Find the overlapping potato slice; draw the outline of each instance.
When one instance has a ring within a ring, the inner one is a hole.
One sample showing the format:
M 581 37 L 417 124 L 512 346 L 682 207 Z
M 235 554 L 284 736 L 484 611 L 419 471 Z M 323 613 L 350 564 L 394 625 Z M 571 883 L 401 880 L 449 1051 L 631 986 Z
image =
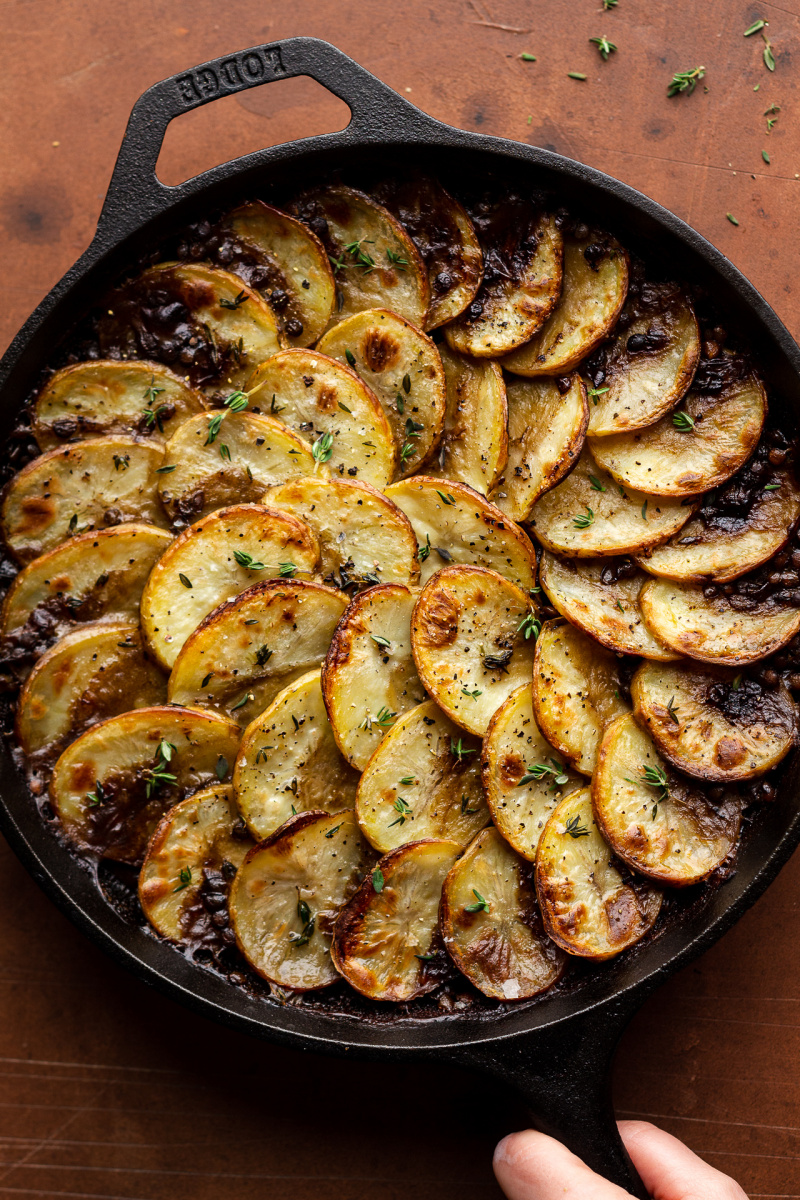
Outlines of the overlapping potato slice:
M 375 1000 L 402 1002 L 424 994 L 441 983 L 442 968 L 437 944 L 439 940 L 438 919 L 443 881 L 461 852 L 461 846 L 454 841 L 430 839 L 402 845 L 384 857 L 337 917 L 331 952 L 332 961 L 344 978 L 359 992 Z
M 578 375 L 567 378 L 522 380 L 512 381 L 508 387 L 508 462 L 491 500 L 514 520 L 527 520 L 538 498 L 564 478 L 578 460 L 583 446 L 588 418 L 588 408 L 585 388 Z
M 233 944 L 235 939 L 229 925 L 227 902 L 230 881 L 253 844 L 237 810 L 232 788 L 228 785 L 203 789 L 175 805 L 160 821 L 149 843 L 139 878 L 138 893 L 143 912 L 154 929 L 162 936 L 194 948 Z
M 594 818 L 589 789 L 567 796 L 552 814 L 543 832 L 536 864 L 536 887 L 546 932 L 556 943 L 570 954 L 600 961 L 611 958 L 642 939 L 654 925 L 661 907 L 662 894 L 646 880 L 621 874 Z
M 65 834 L 71 842 L 100 856 L 136 865 L 142 861 L 148 841 L 163 813 L 180 800 L 206 786 L 229 780 L 239 741 L 239 730 L 235 723 L 216 714 L 170 706 L 137 709 L 109 719 L 87 730 L 63 752 L 56 764 L 50 784 L 50 797 Z
M 487 829 L 477 837 L 447 875 L 442 892 L 441 923 L 446 948 L 461 972 L 484 994 L 496 1000 L 517 1000 L 530 998 L 552 986 L 563 973 L 566 962 L 564 955 L 544 933 L 533 882 L 533 868 L 516 854 L 495 829 Z
M 410 523 L 400 508 L 380 492 L 364 482 L 303 478 L 270 489 L 266 498 L 271 506 L 295 516 L 307 524 L 317 537 L 320 548 L 319 570 L 325 582 L 349 592 L 382 582 L 416 584 L 419 577 L 415 535 Z
M 602 741 L 592 788 L 593 809 L 599 828 L 616 854 L 631 867 L 658 882 L 674 886 L 687 886 L 706 877 L 724 862 L 736 844 L 741 820 L 741 799 L 733 792 L 727 792 L 719 802 L 713 802 L 693 782 L 675 774 L 658 753 L 649 735 L 639 726 L 632 715 L 622 715 L 609 726 Z
M 229 906 L 237 944 L 252 967 L 272 984 L 302 992 L 328 986 L 339 979 L 329 953 L 334 924 L 339 910 L 359 886 L 375 856 L 361 836 L 352 812 L 345 811 L 330 815 L 318 811 L 298 814 L 249 852 L 232 885 Z
M 598 346 L 613 326 L 625 301 L 628 284 L 628 255 L 621 245 L 607 234 L 595 234 L 588 230 L 580 239 L 569 233 L 564 239 L 563 281 L 560 299 L 552 313 L 534 337 L 501 361 L 505 369 L 523 376 L 557 375 L 571 371 Z
M 319 237 L 326 249 L 333 267 L 337 298 L 331 320 L 337 323 L 356 312 L 384 305 L 419 327 L 423 328 L 430 299 L 430 289 L 424 264 L 412 240 L 397 220 L 387 210 L 360 191 L 343 185 L 335 185 L 314 189 L 302 195 L 294 204 L 294 212 Z
M 451 840 L 464 847 L 490 820 L 481 782 L 480 746 L 449 720 L 433 701 L 426 701 L 402 715 L 388 731 L 368 762 L 358 786 L 356 813 L 362 832 L 379 852 L 385 853 L 407 842 L 430 838 Z
M 167 524 L 158 496 L 159 469 L 165 461 L 163 446 L 117 436 L 110 436 L 85 441 L 46 452 L 21 469 L 12 479 L 6 491 L 2 507 L 2 532 L 7 544 L 21 563 L 27 563 L 76 534 L 132 522 L 141 522 L 163 527 Z
M 361 479 L 382 490 L 390 481 L 395 471 L 395 447 L 391 427 L 375 395 L 354 372 L 326 354 L 304 349 L 291 349 L 277 354 L 259 367 L 249 381 L 248 392 L 252 411 L 273 415 L 317 448 L 316 452 L 331 472 Z
M 505 468 L 508 450 L 506 387 L 499 366 L 491 361 L 468 358 L 452 351 L 443 342 L 439 347 L 446 383 L 446 411 L 444 431 L 437 454 L 427 467 L 429 474 L 467 484 L 483 495 L 488 494 Z
M 417 476 L 389 486 L 385 493 L 408 517 L 417 540 L 420 565 L 420 579 L 423 584 L 445 564 L 477 565 L 496 571 L 527 591 L 535 585 L 535 554 L 532 544 L 523 530 L 497 507 L 466 485 L 429 476 Z
M 274 579 L 256 583 L 212 612 L 185 641 L 170 674 L 168 692 L 170 703 L 217 709 L 245 726 L 266 708 L 282 689 L 322 662 L 347 601 L 344 594 L 315 582 Z
M 424 588 L 414 609 L 411 631 L 412 649 L 421 681 L 443 710 L 462 728 L 483 737 L 493 714 L 517 687 L 531 678 L 535 648 L 533 617 L 529 601 L 524 592 L 497 573 L 482 567 L 451 566 L 443 568 Z
M 658 420 L 678 403 L 691 383 L 700 356 L 700 335 L 693 309 L 687 297 L 676 283 L 645 283 L 636 296 L 631 296 L 615 336 L 602 353 L 599 368 L 591 373 L 595 383 L 589 422 L 589 436 L 606 436 L 644 427 Z
M 694 509 L 675 498 L 658 496 L 618 484 L 611 474 L 598 464 L 587 444 L 572 472 L 559 484 L 538 499 L 529 514 L 528 522 L 542 544 L 553 552 L 576 557 L 595 557 L 616 555 L 639 554 L 668 540 L 688 521 Z
M 319 668 L 302 676 L 278 694 L 272 704 L 250 724 L 243 735 L 234 771 L 233 784 L 240 811 L 254 837 L 259 840 L 268 837 L 295 813 L 313 810 L 331 813 L 353 808 L 359 776 L 343 759 L 336 744 L 323 701 Z
M 534 716 L 531 683 L 525 683 L 516 688 L 495 713 L 488 726 L 482 747 L 482 776 L 492 820 L 504 838 L 525 859 L 534 861 L 541 833 L 550 814 L 565 795 L 583 786 L 584 779 L 557 757 L 554 748 L 543 736 Z
M 141 623 L 148 644 L 164 668 L 171 671 L 180 650 L 189 636 L 212 610 L 264 578 L 308 576 L 318 563 L 319 549 L 316 538 L 305 523 L 286 513 L 258 505 L 243 504 L 229 507 L 209 514 L 178 536 L 153 568 L 141 597 Z
M 395 440 L 397 472 L 402 476 L 414 474 L 439 442 L 444 425 L 446 402 L 445 377 L 439 350 L 431 339 L 397 313 L 381 308 L 359 312 L 338 323 L 321 340 L 318 348 L 327 355 L 352 366 L 381 404 Z
M 646 662 L 637 671 L 630 686 L 637 721 L 647 729 L 661 754 L 675 767 L 694 777 L 721 782 L 753 778 L 766 772 L 782 760 L 794 744 L 797 734 L 797 708 L 786 687 L 771 688 L 755 679 L 744 678 L 734 669 L 687 663 L 658 667 Z

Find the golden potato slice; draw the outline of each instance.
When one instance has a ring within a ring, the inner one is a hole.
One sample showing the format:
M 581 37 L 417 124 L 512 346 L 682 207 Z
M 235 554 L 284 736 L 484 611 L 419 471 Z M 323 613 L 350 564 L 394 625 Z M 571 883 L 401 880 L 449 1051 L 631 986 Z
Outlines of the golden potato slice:
M 570 954 L 600 961 L 611 958 L 642 939 L 654 925 L 662 905 L 662 894 L 645 880 L 621 874 L 594 818 L 589 789 L 566 797 L 551 816 L 542 836 L 536 864 L 536 889 L 546 932 L 556 943 Z
M 320 460 L 326 462 L 330 472 L 359 478 L 382 490 L 390 481 L 395 471 L 395 447 L 391 428 L 377 398 L 355 373 L 328 355 L 304 349 L 291 349 L 277 354 L 259 367 L 248 383 L 251 411 L 278 416 L 279 420 L 315 446 Z
M 556 379 L 515 380 L 508 385 L 508 462 L 491 499 L 503 511 L 516 521 L 527 520 L 538 498 L 565 477 L 579 458 L 584 442 L 588 413 L 585 387 L 578 376 Z
M 560 299 L 549 318 L 530 340 L 502 360 L 505 369 L 523 376 L 557 375 L 571 371 L 600 344 L 614 325 L 625 301 L 628 285 L 628 254 L 612 236 L 587 231 L 586 236 L 579 239 L 571 234 L 564 237 L 563 279 Z
M 504 838 L 524 858 L 534 862 L 541 833 L 551 812 L 566 794 L 584 786 L 584 779 L 556 757 L 553 746 L 543 736 L 534 716 L 531 683 L 516 688 L 491 718 L 483 743 L 482 758 L 483 782 L 493 821 Z
M 550 551 L 576 557 L 595 557 L 616 555 L 639 554 L 668 540 L 688 521 L 694 509 L 675 498 L 666 498 L 618 484 L 612 476 L 598 464 L 587 444 L 573 470 L 563 481 L 538 499 L 529 514 L 528 522 L 540 542 Z
M 277 832 L 251 850 L 237 873 L 231 889 L 229 907 L 237 944 L 252 967 L 269 982 L 298 992 L 331 986 L 339 978 L 331 960 L 330 945 L 337 913 L 361 883 L 375 856 L 361 837 L 352 811 L 331 815 L 320 812 L 301 813 L 287 821 Z
M 615 336 L 600 352 L 598 364 L 592 364 L 589 372 L 594 382 L 588 430 L 590 437 L 602 437 L 648 426 L 670 411 L 681 399 L 691 383 L 700 356 L 700 335 L 694 312 L 688 298 L 676 283 L 645 283 L 636 295 L 631 295 Z
M 62 444 L 99 436 L 116 435 L 147 437 L 159 445 L 169 438 L 182 421 L 205 408 L 204 398 L 169 369 L 158 363 L 106 361 L 81 362 L 61 369 L 50 378 L 37 397 L 33 407 L 32 424 L 34 435 L 41 449 L 47 450 Z
M 386 490 L 386 494 L 408 517 L 417 540 L 421 583 L 425 583 L 445 564 L 477 565 L 496 571 L 527 591 L 535 586 L 535 551 L 526 533 L 495 506 L 467 485 L 428 476 L 418 476 L 392 485 Z
M 299 477 L 313 475 L 327 477 L 327 467 L 315 458 L 311 445 L 276 419 L 246 412 L 225 412 L 206 414 L 186 420 L 167 444 L 165 465 L 168 469 L 159 476 L 160 498 L 175 527 L 180 528 L 213 511 L 232 504 L 262 501 L 269 487 Z
M 679 656 L 655 637 L 645 623 L 639 602 L 640 592 L 648 578 L 629 560 L 562 560 L 544 551 L 540 564 L 540 583 L 552 604 L 560 614 L 606 648 L 617 653 L 636 655 L 659 661 L 670 661 Z
M 430 838 L 454 841 L 464 848 L 490 820 L 481 782 L 480 744 L 450 722 L 433 701 L 426 701 L 402 715 L 388 731 L 369 760 L 359 783 L 356 804 L 356 815 L 364 837 L 382 854 L 408 842 Z
M 149 646 L 163 667 L 169 672 L 187 639 L 211 611 L 263 578 L 306 576 L 315 569 L 319 555 L 317 539 L 305 523 L 290 515 L 259 505 L 241 504 L 212 512 L 179 535 L 154 567 L 148 579 L 141 598 L 141 623 Z
M 215 948 L 236 943 L 226 911 L 230 882 L 253 843 L 238 813 L 231 786 L 218 786 L 203 789 L 174 806 L 160 821 L 150 841 L 139 878 L 138 893 L 143 912 L 154 929 L 164 937 L 193 948 Z
M 243 735 L 234 771 L 233 784 L 240 811 L 254 837 L 259 840 L 269 837 L 287 820 L 296 813 L 313 810 L 331 813 L 353 808 L 359 776 L 342 758 L 329 723 L 322 695 L 318 668 L 302 676 L 279 693 L 271 705 L 250 724 Z
M 312 529 L 320 545 L 320 572 L 324 582 L 349 593 L 382 582 L 417 584 L 419 577 L 416 537 L 410 523 L 400 508 L 384 495 L 364 482 L 303 478 L 270 489 L 267 495 L 269 504 L 302 520 Z
M 483 495 L 488 494 L 505 468 L 508 450 L 506 387 L 499 366 L 491 361 L 468 358 L 449 350 L 443 342 L 439 347 L 446 383 L 446 411 L 444 431 L 437 454 L 428 467 L 430 475 L 465 483 Z
M 239 741 L 239 730 L 235 723 L 216 714 L 168 706 L 140 708 L 109 719 L 88 729 L 62 753 L 55 766 L 50 784 L 50 796 L 67 838 L 75 845 L 100 856 L 137 865 L 142 861 L 149 840 L 163 813 L 184 797 L 212 784 L 229 781 Z
M 720 866 L 735 847 L 741 820 L 741 799 L 731 791 L 714 804 L 693 782 L 675 775 L 669 765 L 659 755 L 651 739 L 630 714 L 617 718 L 607 729 L 600 747 L 597 769 L 592 784 L 593 809 L 600 830 L 616 854 L 631 867 L 658 882 L 672 886 L 686 886 L 700 881 Z
M 452 841 L 432 839 L 404 844 L 384 857 L 338 916 L 331 951 L 333 964 L 356 991 L 375 1000 L 403 1002 L 424 994 L 441 983 L 441 964 L 437 963 L 438 919 L 443 881 L 461 851 L 461 845 Z
M 424 588 L 414 609 L 411 630 L 412 648 L 420 679 L 443 710 L 462 728 L 483 737 L 493 714 L 519 685 L 530 680 L 533 666 L 536 626 L 526 594 L 496 572 L 480 567 L 449 566 L 442 569 Z
M 165 461 L 163 446 L 141 442 L 129 438 L 111 436 L 89 440 L 46 452 L 21 469 L 12 479 L 5 493 L 0 520 L 6 543 L 21 563 L 27 563 L 77 534 L 137 521 L 164 528 L 167 523 L 158 495 L 159 469 Z
M 734 668 L 724 668 L 688 663 L 656 667 L 644 662 L 634 676 L 630 690 L 638 723 L 647 728 L 659 751 L 673 766 L 696 778 L 722 782 L 753 778 L 775 767 L 792 748 L 797 736 L 797 707 L 785 687 L 771 688 L 754 679 L 743 678 Z
M 537 641 L 533 680 L 533 705 L 537 723 L 548 741 L 579 770 L 588 776 L 594 772 L 599 744 L 605 730 L 612 720 L 630 710 L 628 705 L 622 698 L 617 656 L 605 651 L 578 629 L 566 622 L 550 621 L 543 626 Z
M 396 450 L 396 468 L 400 477 L 414 474 L 438 444 L 444 425 L 446 402 L 445 377 L 438 348 L 429 337 L 400 316 L 386 309 L 369 309 L 338 322 L 320 341 L 319 350 L 351 366 L 379 400 L 392 431 Z
M 331 320 L 335 323 L 363 310 L 384 305 L 419 327 L 423 328 L 430 299 L 430 290 L 425 266 L 411 238 L 390 212 L 361 192 L 342 184 L 313 189 L 301 196 L 294 204 L 294 212 L 320 238 L 326 249 L 333 267 L 337 298 Z
M 447 875 L 442 892 L 441 921 L 446 948 L 461 972 L 484 994 L 496 1000 L 517 1000 L 530 998 L 552 986 L 563 973 L 566 962 L 564 955 L 544 933 L 533 881 L 533 868 L 514 852 L 495 829 L 487 829 L 477 837 Z
M 169 702 L 215 709 L 246 726 L 273 701 L 281 690 L 323 661 L 338 621 L 346 605 L 346 597 L 338 591 L 310 581 L 270 579 L 255 584 L 209 614 L 185 642 L 175 662 L 168 684 Z

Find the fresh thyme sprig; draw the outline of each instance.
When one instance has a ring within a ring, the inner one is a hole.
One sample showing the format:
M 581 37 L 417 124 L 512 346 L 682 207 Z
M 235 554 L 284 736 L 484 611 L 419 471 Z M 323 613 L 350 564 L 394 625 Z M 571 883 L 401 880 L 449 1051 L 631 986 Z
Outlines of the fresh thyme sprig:
M 481 911 L 489 911 L 490 904 L 477 889 L 473 888 L 472 890 L 473 894 L 476 898 L 476 902 L 472 904 L 465 906 L 465 911 L 471 913 Z
M 604 36 L 594 37 L 589 39 L 591 43 L 596 45 L 603 61 L 607 61 L 610 55 L 617 50 L 617 46 L 611 42 Z
M 389 826 L 390 829 L 396 825 L 403 825 L 408 817 L 413 817 L 413 810 L 405 799 L 398 795 L 393 805 L 393 809 L 399 814 L 396 820 L 392 821 Z
M 580 824 L 580 815 L 577 814 L 566 822 L 565 828 L 567 833 L 574 839 L 584 836 L 589 836 L 589 828 Z
M 332 456 L 333 450 L 333 435 L 329 432 L 321 435 L 312 445 L 312 454 L 316 462 L 321 463 L 325 463 L 329 461 Z
M 695 420 L 687 413 L 683 411 L 673 413 L 672 421 L 675 428 L 681 432 L 691 432 L 695 427 Z
M 551 775 L 553 791 L 569 782 L 569 776 L 565 772 L 564 767 L 555 759 L 551 757 L 548 763 L 537 763 L 527 767 L 526 772 L 516 786 L 523 786 L 532 782 L 542 780 Z
M 595 515 L 592 509 L 587 504 L 586 508 L 586 512 L 573 518 L 573 524 L 575 528 L 582 530 L 588 528 L 593 524 Z
M 376 715 L 368 714 L 358 727 L 362 729 L 371 732 L 374 726 L 380 729 L 386 729 L 392 724 L 397 715 L 396 712 L 391 712 L 386 706 L 382 706 Z
M 704 77 L 705 73 L 705 66 L 700 66 L 693 69 L 682 72 L 676 72 L 668 85 L 667 90 L 668 97 L 673 97 L 681 93 L 686 92 L 690 94 L 694 91 L 698 81 Z

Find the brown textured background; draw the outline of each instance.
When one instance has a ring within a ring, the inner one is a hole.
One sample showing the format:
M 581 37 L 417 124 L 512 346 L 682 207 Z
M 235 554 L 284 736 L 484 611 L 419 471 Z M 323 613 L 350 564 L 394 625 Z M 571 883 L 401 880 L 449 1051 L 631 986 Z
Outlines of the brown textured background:
M 0 0 L 0 227 L 0 345 L 4 346 L 29 312 L 89 242 L 130 107 L 147 85 L 208 58 L 302 32 L 332 41 L 427 112 L 462 127 L 548 146 L 618 176 L 658 200 L 700 230 L 750 277 L 796 336 L 800 331 L 798 264 L 800 0 L 772 3 L 712 0 L 620 0 L 616 10 L 603 13 L 600 0 L 206 0 Z M 199 1200 L 224 1195 L 275 1200 L 498 1200 L 489 1162 L 495 1139 L 523 1119 L 519 1109 L 481 1080 L 423 1066 L 391 1067 L 311 1058 L 247 1041 L 176 1008 L 113 966 L 55 911 L 3 845 L 0 864 L 0 1194 L 164 1200 L 189 1192 Z M 624 1037 L 615 1074 L 620 1113 L 651 1117 L 740 1181 L 752 1198 L 800 1199 L 800 950 L 797 942 L 800 858 L 796 856 L 763 899 L 718 946 L 650 1000 Z M 314 84 L 294 79 L 229 98 L 174 122 L 159 170 L 172 183 L 247 150 L 344 125 L 347 111 Z M 666 100 L 670 76 L 703 63 L 708 91 Z M 777 64 L 773 75 L 763 66 L 761 40 L 741 33 L 758 16 L 767 18 Z M 619 45 L 605 65 L 587 39 L 603 33 Z M 780 104 L 778 122 L 767 136 L 764 109 Z M 587 83 L 570 80 L 567 71 L 585 72 Z M 522 50 L 537 55 L 536 64 L 519 61 Z

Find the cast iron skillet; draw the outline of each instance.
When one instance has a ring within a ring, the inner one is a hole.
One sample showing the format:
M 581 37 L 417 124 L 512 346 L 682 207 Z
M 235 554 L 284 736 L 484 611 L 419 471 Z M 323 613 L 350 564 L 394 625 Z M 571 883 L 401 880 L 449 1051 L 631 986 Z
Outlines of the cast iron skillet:
M 631 188 L 599 172 L 548 151 L 448 127 L 423 114 L 335 48 L 319 40 L 299 37 L 233 54 L 152 86 L 134 106 L 92 245 L 31 315 L 0 363 L 0 438 L 4 437 L 51 352 L 114 277 L 134 261 L 137 254 L 203 211 L 258 193 L 259 182 L 316 175 L 389 157 L 398 171 L 412 165 L 476 176 L 490 170 L 529 178 L 532 186 L 552 189 L 570 206 L 618 233 L 628 246 L 658 250 L 676 276 L 711 288 L 733 330 L 740 330 L 764 365 L 768 384 L 795 412 L 800 406 L 800 350 L 765 301 L 721 254 L 675 216 Z M 715 942 L 763 892 L 800 841 L 796 757 L 788 764 L 775 802 L 765 808 L 739 852 L 736 874 L 638 950 L 589 973 L 579 987 L 523 1009 L 510 1005 L 494 1013 L 378 1023 L 261 1001 L 198 967 L 124 918 L 107 903 L 87 867 L 68 855 L 37 816 L 23 780 L 3 743 L 0 828 L 29 871 L 62 910 L 117 961 L 172 998 L 233 1028 L 301 1049 L 398 1059 L 414 1056 L 479 1069 L 509 1082 L 525 1097 L 540 1128 L 561 1139 L 595 1169 L 641 1198 L 647 1195 L 617 1135 L 609 1093 L 609 1065 L 619 1037 L 635 1010 L 667 977 Z M 346 130 L 266 149 L 226 164 L 174 188 L 164 187 L 154 171 L 167 124 L 177 115 L 217 98 L 275 79 L 309 75 L 347 103 L 353 116 Z

